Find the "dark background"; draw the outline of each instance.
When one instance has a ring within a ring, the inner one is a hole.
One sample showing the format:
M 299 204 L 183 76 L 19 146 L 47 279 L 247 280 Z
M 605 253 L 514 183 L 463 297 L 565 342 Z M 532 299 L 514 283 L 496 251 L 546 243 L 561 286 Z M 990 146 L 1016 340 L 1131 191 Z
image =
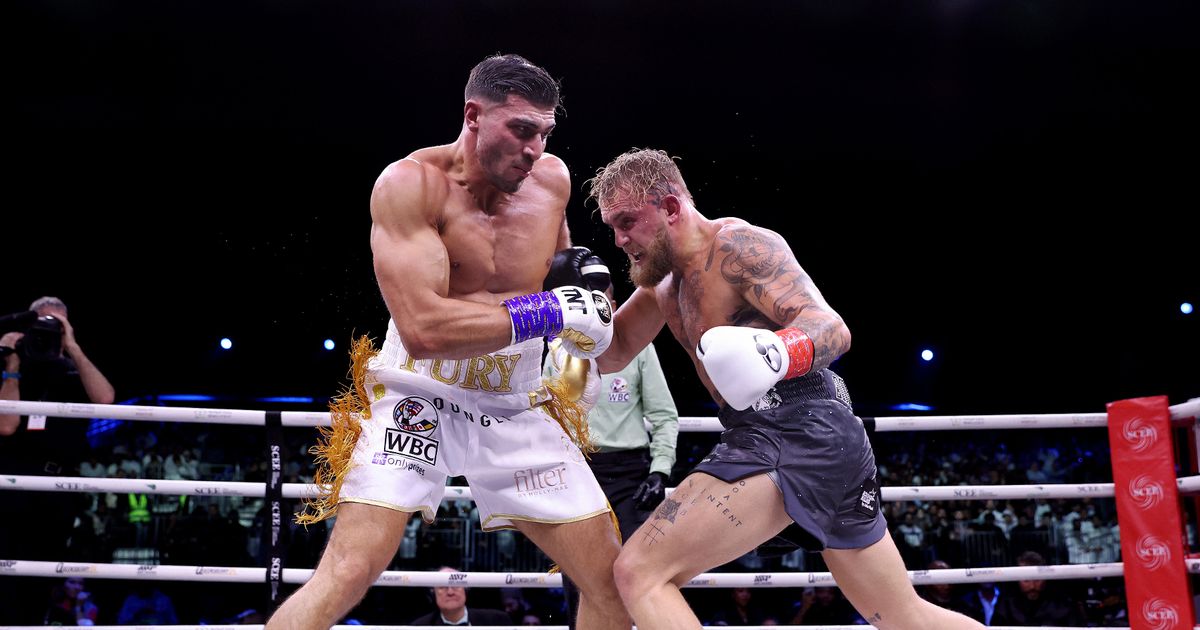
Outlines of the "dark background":
M 576 192 L 568 210 L 575 242 L 596 248 L 623 274 L 624 262 L 583 200 L 581 183 L 612 157 L 634 146 L 660 147 L 675 155 L 704 215 L 741 217 L 781 232 L 854 334 L 854 349 L 834 366 L 847 377 L 861 414 L 885 414 L 902 401 L 932 404 L 937 412 L 1097 412 L 1119 397 L 1166 394 L 1174 404 L 1200 395 L 1200 315 L 1181 315 L 1180 302 L 1200 303 L 1195 228 L 1197 149 L 1197 5 L 1193 2 L 1023 1 L 869 2 L 859 0 L 745 3 L 377 1 L 373 2 L 22 2 L 5 4 L 3 278 L 0 313 L 24 310 L 36 296 L 54 294 L 68 302 L 81 345 L 117 386 L 119 400 L 160 393 L 330 397 L 344 384 L 346 344 L 354 333 L 383 337 L 387 314 L 374 283 L 368 240 L 370 188 L 382 168 L 416 148 L 453 141 L 461 124 L 462 88 L 470 68 L 489 53 L 519 52 L 563 80 L 565 113 L 548 149 L 570 165 Z M 664 333 L 657 345 L 682 414 L 713 413 L 683 351 Z M 917 358 L 925 346 L 938 353 L 930 365 Z M 228 354 L 216 349 L 222 335 L 235 341 Z M 320 348 L 327 336 L 339 344 L 333 353 Z

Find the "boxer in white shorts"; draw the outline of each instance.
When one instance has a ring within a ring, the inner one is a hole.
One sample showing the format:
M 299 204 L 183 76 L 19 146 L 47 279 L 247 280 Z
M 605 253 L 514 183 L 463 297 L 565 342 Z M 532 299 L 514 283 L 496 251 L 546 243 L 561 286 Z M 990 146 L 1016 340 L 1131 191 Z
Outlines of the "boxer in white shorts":
M 465 86 L 461 133 L 453 143 L 422 148 L 384 168 L 371 193 L 371 248 L 376 279 L 392 323 L 380 354 L 363 338 L 352 349 L 352 387 L 330 405 L 333 423 L 318 445 L 316 483 L 321 492 L 296 519 L 304 525 L 337 515 L 329 540 L 312 577 L 271 615 L 267 628 L 327 628 L 339 621 L 359 602 L 393 558 L 413 514 L 434 518 L 449 474 L 466 476 L 487 529 L 515 527 L 538 547 L 582 589 L 577 626 L 580 630 L 618 630 L 632 627 L 612 576 L 620 542 L 602 493 L 571 439 L 587 448 L 586 411 L 572 400 L 586 401 L 594 361 L 612 341 L 611 306 L 603 294 L 572 285 L 541 290 L 557 252 L 571 246 L 565 212 L 571 189 L 569 170 L 560 159 L 544 152 L 559 106 L 559 85 L 545 70 L 516 55 L 496 55 L 476 64 Z M 554 335 L 575 362 L 563 373 L 575 376 L 543 387 L 540 380 L 543 339 Z
M 447 477 L 464 476 L 469 483 L 483 530 L 513 527 L 510 519 L 548 523 L 577 521 L 608 512 L 609 506 L 580 449 L 541 405 L 531 408 L 529 392 L 541 397 L 541 339 L 529 340 L 484 357 L 462 360 L 415 360 L 405 350 L 393 323 L 382 350 L 369 364 L 367 390 L 372 399 L 370 419 L 361 420 L 362 432 L 340 492 L 340 501 L 372 504 L 408 512 L 420 511 L 425 521 L 432 522 L 443 497 Z

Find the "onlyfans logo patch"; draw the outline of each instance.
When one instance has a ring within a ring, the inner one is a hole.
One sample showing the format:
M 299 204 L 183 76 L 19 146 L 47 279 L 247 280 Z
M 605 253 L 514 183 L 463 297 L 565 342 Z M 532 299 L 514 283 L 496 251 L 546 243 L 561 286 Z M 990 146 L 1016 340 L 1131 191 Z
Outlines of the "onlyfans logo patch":
M 1123 436 L 1132 447 L 1135 452 L 1140 452 L 1145 450 L 1157 442 L 1157 430 L 1140 418 L 1134 418 L 1125 423 L 1122 429 Z
M 1179 616 L 1177 610 L 1169 603 L 1159 598 L 1153 598 L 1143 604 L 1142 609 L 1142 614 L 1147 623 L 1147 627 L 1153 630 L 1165 630 L 1179 626 Z
M 1136 505 L 1143 510 L 1147 510 L 1154 507 L 1163 499 L 1163 490 L 1161 485 L 1155 481 L 1148 475 L 1140 475 L 1131 481 L 1128 488 L 1131 497 Z
M 1169 549 L 1165 543 L 1160 539 L 1151 535 L 1140 537 L 1135 546 L 1135 552 L 1138 558 L 1148 570 L 1156 570 L 1166 565 L 1171 559 L 1171 554 Z

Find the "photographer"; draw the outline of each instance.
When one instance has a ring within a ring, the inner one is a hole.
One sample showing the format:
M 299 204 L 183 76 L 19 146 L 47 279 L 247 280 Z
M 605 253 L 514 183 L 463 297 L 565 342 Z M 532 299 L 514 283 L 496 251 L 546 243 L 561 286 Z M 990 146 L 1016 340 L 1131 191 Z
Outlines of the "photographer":
M 0 318 L 4 325 L 0 332 L 0 360 L 3 366 L 0 399 L 111 404 L 115 397 L 113 386 L 81 349 L 67 315 L 67 306 L 56 297 L 43 297 L 33 302 L 30 311 Z M 6 517 L 0 520 L 0 558 L 51 561 L 71 560 L 67 551 L 75 520 L 85 512 L 87 495 L 71 493 L 16 491 L 4 493 Z M 79 475 L 78 467 L 88 449 L 86 419 L 0 414 L 0 473 L 65 477 Z M 11 586 L 0 590 L 0 623 L 36 624 L 40 622 L 42 610 L 29 610 L 42 598 Z
M 84 353 L 75 338 L 74 331 L 67 317 L 67 307 L 59 298 L 46 296 L 34 301 L 29 308 L 38 316 L 25 330 L 8 331 L 0 337 L 0 355 L 4 355 L 3 383 L 0 387 L 0 400 L 49 400 L 63 402 L 82 402 L 79 385 L 86 400 L 98 404 L 111 404 L 115 399 L 114 389 L 107 379 Z M 43 426 L 35 416 L 34 427 L 22 426 L 22 416 L 0 413 L 0 436 L 11 436 L 22 430 L 39 430 Z M 61 474 L 43 470 L 32 474 Z

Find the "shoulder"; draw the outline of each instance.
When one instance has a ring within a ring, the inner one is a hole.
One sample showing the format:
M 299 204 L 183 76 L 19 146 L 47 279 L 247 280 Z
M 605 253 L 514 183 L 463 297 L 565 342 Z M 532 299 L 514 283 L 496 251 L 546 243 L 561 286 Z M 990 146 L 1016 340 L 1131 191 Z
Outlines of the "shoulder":
M 501 622 L 506 626 L 511 621 L 507 613 L 497 609 L 479 608 L 469 608 L 469 615 L 472 625 L 484 625 L 478 622 L 494 623 Z
M 409 625 L 423 626 L 426 625 L 435 625 L 435 614 L 433 613 L 428 613 L 414 619 Z M 439 622 L 437 625 L 441 625 Z
M 406 192 L 434 190 L 448 186 L 448 180 L 445 170 L 432 161 L 419 161 L 411 157 L 407 157 L 390 164 L 382 170 L 375 183 L 375 192 L 382 191 L 389 194 L 397 194 Z
M 389 164 L 380 174 L 375 183 L 372 193 L 373 206 L 379 204 L 386 208 L 409 207 L 440 207 L 448 194 L 449 184 L 445 171 L 434 163 L 405 158 Z
M 551 154 L 546 153 L 535 163 L 532 175 L 537 183 L 541 186 L 561 197 L 565 198 L 569 197 L 571 185 L 569 170 L 563 160 Z
M 784 242 L 782 236 L 770 229 L 751 224 L 741 219 L 731 217 L 713 220 L 717 227 L 715 238 L 716 243 L 719 247 L 724 243 L 737 243 L 754 240 L 770 240 Z
M 741 281 L 747 278 L 774 274 L 784 270 L 793 270 L 797 263 L 789 245 L 781 235 L 769 229 L 753 225 L 739 219 L 722 219 L 715 233 L 704 269 L 717 268 L 729 279 Z

